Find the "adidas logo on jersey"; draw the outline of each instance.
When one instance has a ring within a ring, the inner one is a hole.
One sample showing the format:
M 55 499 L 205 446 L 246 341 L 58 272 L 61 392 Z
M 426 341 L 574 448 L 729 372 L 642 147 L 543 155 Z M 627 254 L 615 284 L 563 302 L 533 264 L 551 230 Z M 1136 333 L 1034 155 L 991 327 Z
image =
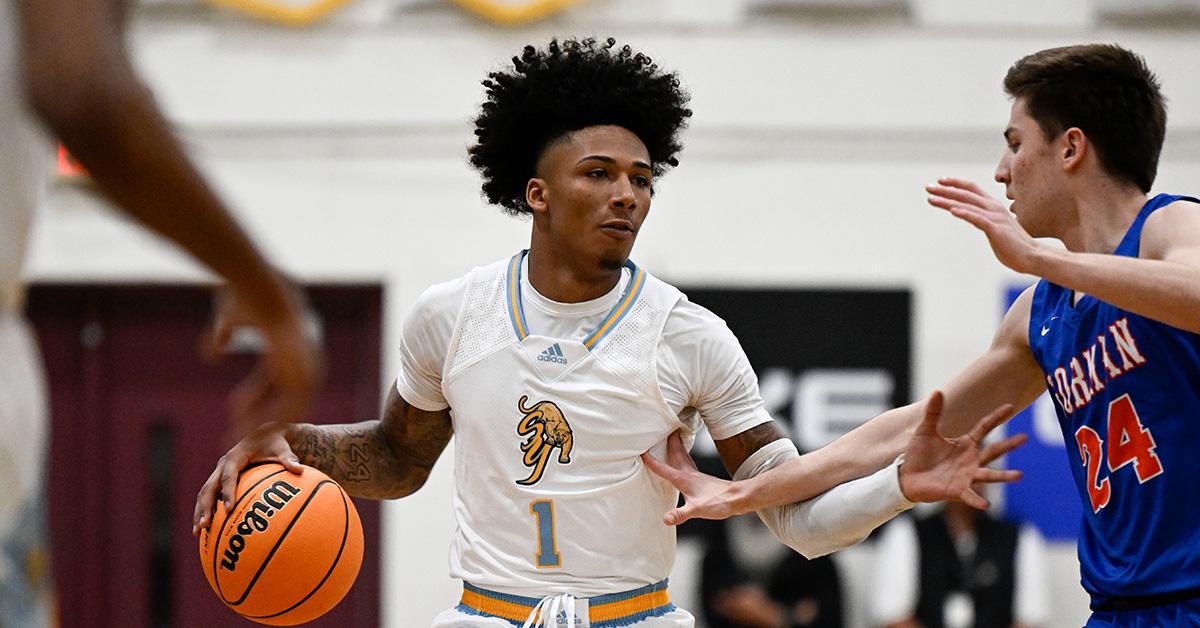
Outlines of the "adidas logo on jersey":
M 558 343 L 555 343 L 537 356 L 537 360 L 545 362 L 551 362 L 565 365 L 568 363 Z

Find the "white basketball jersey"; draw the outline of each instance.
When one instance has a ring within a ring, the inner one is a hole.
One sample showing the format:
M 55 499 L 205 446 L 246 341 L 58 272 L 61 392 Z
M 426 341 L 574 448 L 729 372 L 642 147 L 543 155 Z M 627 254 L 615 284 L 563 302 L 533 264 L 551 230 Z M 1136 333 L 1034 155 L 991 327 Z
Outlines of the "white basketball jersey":
M 0 0 L 0 292 L 19 281 L 35 209 L 39 203 L 47 166 L 51 158 L 49 147 L 27 110 L 24 99 L 24 90 L 20 76 L 17 26 L 12 1 Z
M 629 262 L 631 276 L 624 294 L 599 326 L 582 341 L 542 336 L 524 322 L 520 290 L 522 254 L 471 273 L 448 353 L 441 387 L 451 408 L 456 444 L 454 509 L 458 525 L 451 547 L 451 574 L 482 588 L 539 597 L 553 593 L 592 596 L 637 588 L 667 578 L 674 560 L 675 531 L 662 523 L 662 515 L 676 504 L 678 492 L 646 469 L 638 456 L 653 447 L 661 455 L 665 438 L 683 425 L 664 400 L 657 381 L 655 351 L 668 314 L 683 295 Z

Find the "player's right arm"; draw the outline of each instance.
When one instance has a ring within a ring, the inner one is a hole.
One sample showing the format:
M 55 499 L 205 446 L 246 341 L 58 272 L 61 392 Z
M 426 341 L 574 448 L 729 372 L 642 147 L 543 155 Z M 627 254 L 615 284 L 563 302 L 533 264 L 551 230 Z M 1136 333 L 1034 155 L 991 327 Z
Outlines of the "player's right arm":
M 446 356 L 465 289 L 464 279 L 432 286 L 419 297 L 402 324 L 400 343 L 400 368 L 379 420 L 333 425 L 269 423 L 242 440 L 223 456 L 199 493 L 194 514 L 195 530 L 208 526 L 218 494 L 228 500 L 235 492 L 238 475 L 248 464 L 258 461 L 275 461 L 296 472 L 302 464 L 317 468 L 338 482 L 351 495 L 382 500 L 406 496 L 422 486 L 453 434 L 449 405 L 442 393 L 441 380 Z
M 452 436 L 452 425 L 448 409 L 431 412 L 422 410 L 410 404 L 392 386 L 381 419 L 352 424 L 326 425 L 276 423 L 263 426 L 237 444 L 219 460 L 216 468 L 202 487 L 197 499 L 194 515 L 194 532 L 208 526 L 218 495 L 228 503 L 235 491 L 239 473 L 252 462 L 275 461 L 296 472 L 301 470 L 300 465 L 311 466 L 327 474 L 353 496 L 377 499 L 392 499 L 407 496 L 421 487 Z
M 32 110 L 85 168 L 100 190 L 122 211 L 150 229 L 180 245 L 232 285 L 232 308 L 242 321 L 260 328 L 268 344 L 254 376 L 247 379 L 233 397 L 235 422 L 259 424 L 272 420 L 296 421 L 304 418 L 316 393 L 322 373 L 320 357 L 306 339 L 302 326 L 303 298 L 263 258 L 186 155 L 130 60 L 123 39 L 124 3 L 119 0 L 13 0 L 20 27 L 21 72 L 24 90 Z
M 350 495 L 374 499 L 393 499 L 410 495 L 424 485 L 435 463 L 445 449 L 452 435 L 452 425 L 448 409 L 429 413 L 411 405 L 392 387 L 380 420 L 344 425 L 322 426 L 306 424 L 284 425 L 284 437 L 299 463 L 317 468 L 338 482 Z

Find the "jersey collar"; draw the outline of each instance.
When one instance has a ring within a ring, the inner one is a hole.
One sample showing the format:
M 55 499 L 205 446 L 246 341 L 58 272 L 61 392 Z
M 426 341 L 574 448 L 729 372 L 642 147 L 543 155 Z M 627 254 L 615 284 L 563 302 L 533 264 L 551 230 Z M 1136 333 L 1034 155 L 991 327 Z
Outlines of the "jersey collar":
M 589 351 L 599 344 L 619 324 L 632 308 L 633 304 L 638 298 L 645 284 L 646 272 L 629 259 L 623 265 L 631 271 L 630 279 L 622 296 L 601 322 L 582 342 Z M 507 274 L 507 309 L 513 329 L 518 339 L 523 341 L 531 333 L 524 314 L 520 282 L 522 265 L 528 253 L 526 249 L 513 256 L 509 262 Z

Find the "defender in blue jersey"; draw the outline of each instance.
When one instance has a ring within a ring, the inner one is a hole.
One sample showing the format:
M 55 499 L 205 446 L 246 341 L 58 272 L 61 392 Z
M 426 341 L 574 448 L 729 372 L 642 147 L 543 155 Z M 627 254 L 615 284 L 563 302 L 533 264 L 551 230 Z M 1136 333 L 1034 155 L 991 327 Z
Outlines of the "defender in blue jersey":
M 930 202 L 984 231 L 998 259 L 1010 268 L 1043 278 L 1011 308 L 993 350 L 969 370 L 989 373 L 994 398 L 1015 399 L 1035 374 L 1051 395 L 1068 448 L 1070 468 L 1084 508 L 1079 550 L 1083 585 L 1093 598 L 1090 626 L 1200 626 L 1200 503 L 1195 499 L 1200 481 L 1200 252 L 1200 200 L 1165 194 L 1150 196 L 1165 128 L 1165 109 L 1158 82 L 1139 56 L 1116 46 L 1077 46 L 1043 51 L 1020 60 L 1009 72 L 1004 87 L 1015 99 L 1005 136 L 1008 146 L 995 175 L 1013 202 L 1010 210 L 970 182 L 946 178 L 929 187 Z M 1038 244 L 1034 236 L 1061 239 L 1066 251 Z M 962 393 L 980 394 L 977 386 Z
M 983 230 L 997 258 L 1011 269 L 1043 278 L 1015 301 L 988 350 L 944 386 L 943 431 L 960 434 L 979 412 L 1006 402 L 1023 408 L 1049 389 L 1068 444 L 1070 469 L 1085 507 L 1079 551 L 1083 584 L 1093 599 L 1089 626 L 1165 627 L 1200 626 L 1200 376 L 1200 203 L 1191 197 L 1150 195 L 1165 131 L 1165 108 L 1158 82 L 1138 55 L 1114 45 L 1086 45 L 1045 50 L 1021 59 L 1008 71 L 1004 87 L 1014 100 L 996 180 L 1005 185 L 1011 208 L 968 181 L 948 177 L 928 186 L 929 203 Z M 673 518 L 720 517 L 788 500 L 804 468 L 796 463 L 732 486 L 691 473 L 687 478 L 689 504 Z M 886 412 L 860 428 L 885 443 L 918 421 L 924 402 Z M 1061 240 L 1066 250 L 1038 243 L 1042 236 Z

